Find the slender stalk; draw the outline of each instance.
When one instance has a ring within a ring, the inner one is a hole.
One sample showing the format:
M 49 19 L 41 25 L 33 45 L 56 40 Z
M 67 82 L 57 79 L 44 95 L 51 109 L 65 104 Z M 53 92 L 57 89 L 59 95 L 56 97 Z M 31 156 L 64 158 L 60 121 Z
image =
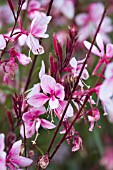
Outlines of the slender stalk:
M 51 160 L 61 145 L 65 139 L 67 135 L 76 121 L 79 117 L 81 112 L 89 98 L 90 95 L 87 95 L 83 104 L 78 113 L 74 119 L 71 124 L 62 138 L 55 148 L 53 152 L 49 158 Z
M 99 24 L 93 39 L 91 46 L 89 50 L 85 61 L 77 78 L 77 80 L 73 88 L 72 93 L 71 93 L 66 106 L 63 113 L 60 121 L 57 127 L 52 139 L 48 148 L 47 152 L 49 155 L 49 153 L 51 149 L 53 144 L 58 132 L 63 120 L 68 107 L 72 97 L 73 93 L 75 90 L 77 86 L 81 76 L 86 64 L 88 59 L 90 56 L 92 48 L 96 39 L 97 34 L 99 31 L 104 18 L 106 13 L 106 8 L 105 8 L 103 13 Z
M 24 90 L 24 93 L 26 91 L 30 83 L 31 78 L 35 65 L 37 59 L 37 55 L 35 55 L 30 69 L 28 77 L 26 83 Z M 45 15 L 49 16 L 52 6 L 54 0 L 51 0 L 49 4 L 48 11 L 47 9 L 47 14 Z M 40 40 L 40 45 L 41 43 L 41 38 Z

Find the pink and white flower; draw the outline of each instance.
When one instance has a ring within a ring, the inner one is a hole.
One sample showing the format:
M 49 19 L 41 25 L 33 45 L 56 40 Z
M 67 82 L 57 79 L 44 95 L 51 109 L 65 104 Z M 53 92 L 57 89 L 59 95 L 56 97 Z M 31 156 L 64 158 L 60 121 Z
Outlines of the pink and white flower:
M 100 114 L 97 108 L 95 108 L 91 109 L 88 113 L 88 120 L 90 123 L 89 131 L 92 131 L 95 123 L 96 122 L 100 119 Z
M 12 147 L 9 152 L 6 158 L 6 164 L 9 170 L 16 170 L 20 168 L 18 167 L 27 167 L 32 164 L 33 160 L 30 159 L 22 156 L 20 156 L 21 147 L 22 143 L 22 140 L 20 140 L 16 142 L 12 145 Z
M 42 46 L 40 45 L 39 41 L 40 40 L 36 38 L 48 38 L 49 35 L 44 33 L 47 31 L 47 27 L 52 17 L 50 16 L 46 16 L 44 17 L 35 17 L 32 22 L 31 24 L 29 33 L 26 33 L 29 35 L 26 35 L 26 42 L 28 46 L 30 49 L 31 51 L 32 49 L 33 54 L 37 55 L 38 54 L 43 54 L 44 52 L 44 50 Z M 25 33 L 27 32 L 22 30 L 23 34 L 27 34 Z
M 59 100 L 62 100 L 63 102 L 65 95 L 64 88 L 61 84 L 57 83 L 56 82 L 54 78 L 48 75 L 43 75 L 41 79 L 41 81 L 40 85 L 43 91 L 43 93 L 36 93 L 35 95 L 28 99 L 28 101 L 27 101 L 31 106 L 35 107 L 39 107 L 43 106 L 49 99 L 49 103 L 50 109 L 54 109 L 59 107 Z
M 41 126 L 46 129 L 52 129 L 56 127 L 54 124 L 45 119 L 41 118 L 38 117 L 46 112 L 45 106 L 44 108 L 43 106 L 39 108 L 31 108 L 28 112 L 24 113 L 22 118 L 25 124 L 25 129 L 26 137 L 29 138 L 33 136 L 36 130 L 37 133 L 40 127 Z M 22 125 L 21 130 L 20 132 L 23 137 L 24 137 L 24 132 L 23 127 Z
M 95 74 L 97 70 L 98 70 L 102 63 L 103 63 L 107 64 L 108 62 L 108 58 L 109 60 L 112 56 L 113 58 L 113 44 L 109 43 L 106 45 L 106 51 L 105 53 L 103 40 L 100 34 L 98 32 L 96 39 L 96 41 L 98 48 L 94 45 L 93 46 L 91 52 L 96 55 L 100 57 L 100 59 L 94 71 L 93 70 L 93 74 Z M 91 46 L 91 43 L 87 41 L 84 41 L 84 43 L 85 47 L 89 50 Z
M 77 15 L 75 19 L 77 25 L 80 27 L 79 32 L 79 41 L 82 42 L 84 40 L 88 39 L 89 37 L 93 38 L 91 37 L 95 34 L 95 30 L 97 29 L 99 23 L 102 16 L 102 14 L 104 10 L 104 5 L 102 3 L 98 2 L 99 3 L 93 3 L 89 5 L 88 9 L 88 13 L 82 13 Z M 112 20 L 108 17 L 106 16 L 104 19 L 99 32 L 102 36 L 103 40 L 107 43 L 110 42 L 110 39 L 106 33 L 108 33 L 112 31 L 113 29 Z M 107 26 L 107 27 L 105 26 L 106 24 Z
M 83 64 L 85 60 L 85 59 L 78 61 L 74 58 L 76 57 L 74 57 L 70 60 L 69 64 L 70 62 L 71 70 L 72 74 L 73 72 L 74 77 L 77 77 L 79 74 Z M 88 71 L 86 69 L 85 67 L 81 76 L 81 79 L 87 80 L 89 77 Z M 84 66 L 87 67 L 87 66 L 88 65 Z

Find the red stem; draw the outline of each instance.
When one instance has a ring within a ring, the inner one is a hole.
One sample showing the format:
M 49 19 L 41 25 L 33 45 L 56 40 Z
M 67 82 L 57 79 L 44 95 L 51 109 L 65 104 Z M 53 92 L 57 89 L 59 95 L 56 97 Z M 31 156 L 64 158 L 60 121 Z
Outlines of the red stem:
M 97 34 L 99 31 L 104 18 L 106 12 L 106 8 L 105 8 L 103 13 L 99 24 L 93 39 L 91 46 L 89 50 L 85 61 L 77 78 L 77 80 L 75 84 L 71 94 L 69 98 L 66 106 L 63 113 L 60 121 L 57 127 L 52 139 L 48 148 L 47 152 L 49 155 L 49 153 L 51 149 L 53 144 L 58 132 L 63 120 L 68 107 L 72 97 L 72 95 L 76 88 L 79 82 L 81 76 L 86 64 L 88 59 L 90 56 L 92 48 L 96 39 Z

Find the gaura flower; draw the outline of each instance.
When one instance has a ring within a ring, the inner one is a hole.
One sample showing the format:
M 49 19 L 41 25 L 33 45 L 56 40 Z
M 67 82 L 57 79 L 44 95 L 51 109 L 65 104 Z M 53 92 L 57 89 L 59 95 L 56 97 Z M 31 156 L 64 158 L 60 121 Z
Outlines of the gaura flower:
M 20 140 L 16 142 L 12 145 L 12 147 L 9 152 L 6 158 L 6 164 L 9 170 L 16 170 L 20 168 L 18 167 L 26 167 L 32 164 L 33 160 L 30 159 L 22 156 L 20 156 L 21 147 L 22 143 L 22 140 Z
M 95 30 L 96 30 L 98 26 L 104 10 L 104 5 L 102 3 L 98 2 L 99 3 L 92 3 L 88 6 L 87 10 L 88 9 L 87 13 L 81 13 L 77 15 L 75 19 L 76 23 L 80 28 L 78 33 L 79 35 L 79 41 L 81 42 L 89 38 L 90 37 L 94 36 L 95 32 Z M 103 21 L 99 32 L 102 36 L 102 37 L 106 43 L 110 42 L 110 39 L 106 33 L 108 33 L 112 31 L 113 29 L 112 20 L 108 17 L 106 16 Z M 107 28 L 106 26 L 107 24 Z M 98 12 L 95 12 L 96 11 Z
M 41 79 L 41 81 L 40 85 L 43 91 L 43 93 L 36 93 L 35 95 L 28 99 L 28 101 L 27 101 L 31 106 L 35 107 L 39 107 L 43 106 L 49 99 L 49 103 L 50 109 L 53 109 L 58 108 L 59 104 L 59 100 L 62 100 L 63 102 L 65 95 L 64 88 L 61 84 L 57 83 L 56 82 L 54 78 L 48 75 L 43 75 Z
M 30 27 L 30 31 L 28 32 L 27 32 L 23 30 L 20 30 L 24 33 L 22 34 L 26 34 L 26 41 L 27 45 L 32 51 L 34 55 L 41 54 L 45 53 L 44 52 L 44 51 L 43 47 L 39 44 L 39 38 L 48 38 L 49 35 L 44 33 L 48 30 L 47 29 L 48 25 L 52 17 L 50 16 L 46 16 L 42 17 L 35 17 L 32 22 Z M 25 36 L 24 39 L 25 41 Z
M 45 106 L 44 108 L 43 106 L 39 108 L 31 108 L 30 111 L 24 113 L 22 118 L 25 124 L 25 133 L 27 138 L 29 138 L 33 136 L 36 130 L 37 133 L 38 131 L 40 126 L 41 126 L 46 129 L 52 129 L 56 127 L 54 124 L 45 119 L 40 118 L 38 117 L 46 112 Z M 20 134 L 21 132 L 22 137 L 24 137 L 24 133 L 23 126 L 21 128 Z
M 97 70 L 98 70 L 102 63 L 103 63 L 107 64 L 108 62 L 108 58 L 109 60 L 112 56 L 113 58 L 113 44 L 109 43 L 109 45 L 108 43 L 106 47 L 106 51 L 105 53 L 103 40 L 100 34 L 98 32 L 96 39 L 96 41 L 98 48 L 94 45 L 93 46 L 91 52 L 96 55 L 100 57 L 100 59 L 94 71 L 93 70 L 93 74 L 95 74 Z M 91 46 L 91 43 L 87 41 L 84 41 L 84 43 L 85 47 L 89 50 Z

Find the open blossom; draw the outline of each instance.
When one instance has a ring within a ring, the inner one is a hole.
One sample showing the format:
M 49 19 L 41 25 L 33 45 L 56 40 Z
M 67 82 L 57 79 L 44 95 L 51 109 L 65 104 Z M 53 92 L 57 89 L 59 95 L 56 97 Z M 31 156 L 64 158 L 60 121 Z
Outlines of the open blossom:
M 102 63 L 108 64 L 106 63 L 108 63 L 108 59 L 112 58 L 113 56 L 113 44 L 109 43 L 106 45 L 106 51 L 105 53 L 103 40 L 100 34 L 98 32 L 96 39 L 96 41 L 98 48 L 94 45 L 93 46 L 91 52 L 96 55 L 100 57 L 100 59 L 93 73 L 94 74 L 95 74 L 97 70 L 98 70 Z M 91 46 L 91 43 L 87 41 L 84 41 L 84 43 L 85 47 L 89 50 Z
M 20 141 L 15 142 L 12 146 L 6 158 L 6 164 L 9 170 L 16 170 L 20 168 L 18 167 L 26 167 L 32 164 L 33 161 L 31 159 L 21 156 L 20 155 L 21 148 L 22 142 L 22 140 L 18 140 Z
M 22 31 L 24 35 L 27 34 L 26 37 L 27 38 L 23 37 L 27 44 L 30 49 L 30 51 L 31 49 L 34 55 L 40 54 L 43 54 L 44 53 L 44 49 L 43 48 L 40 44 L 39 42 L 39 38 L 48 38 L 49 35 L 44 33 L 47 31 L 47 27 L 52 17 L 50 16 L 45 16 L 43 17 L 35 17 L 32 22 L 30 27 L 30 31 L 27 33 L 25 32 L 27 31 L 22 30 Z
M 101 100 L 104 107 L 106 113 L 108 113 L 108 117 L 111 122 L 113 122 L 113 63 L 109 63 L 111 64 L 108 64 L 105 72 L 105 79 L 100 88 L 99 95 L 100 100 Z
M 42 107 L 38 108 L 31 108 L 28 112 L 24 113 L 22 118 L 25 124 L 25 129 L 26 137 L 29 138 L 33 136 L 36 130 L 37 133 L 40 127 L 41 126 L 46 129 L 51 129 L 55 128 L 55 125 L 47 120 L 45 119 L 40 118 L 38 117 L 46 112 L 46 111 L 45 107 Z M 24 137 L 24 132 L 23 127 L 22 125 L 21 130 L 20 132 L 23 137 Z
M 40 85 L 43 91 L 43 93 L 36 93 L 35 95 L 28 99 L 28 101 L 27 101 L 31 106 L 38 107 L 43 106 L 49 99 L 49 103 L 50 109 L 53 109 L 58 108 L 59 104 L 59 100 L 62 100 L 63 102 L 65 95 L 64 88 L 61 84 L 57 83 L 56 82 L 54 78 L 48 75 L 43 75 L 41 79 L 41 81 Z
M 97 28 L 101 18 L 102 14 L 104 10 L 104 5 L 102 3 L 98 2 L 99 3 L 93 3 L 89 5 L 88 9 L 88 13 L 82 13 L 77 15 L 75 19 L 76 22 L 79 27 L 80 27 L 79 32 L 79 41 L 83 42 L 81 41 L 88 39 L 89 37 L 93 38 L 92 37 L 95 33 L 95 31 Z M 100 29 L 99 33 L 101 33 L 102 37 L 106 43 L 110 42 L 110 40 L 107 34 L 105 33 L 108 33 L 112 31 L 113 29 L 112 20 L 108 17 L 106 16 L 103 21 Z M 107 24 L 107 28 L 106 26 Z
M 6 170 L 6 152 L 4 152 L 4 146 L 5 148 L 4 141 L 4 134 L 0 134 L 0 166 L 1 170 Z
M 85 60 L 84 59 L 80 61 L 77 61 L 74 57 L 70 60 L 71 72 L 73 73 L 74 77 L 77 77 L 79 74 L 83 64 Z M 85 67 L 81 76 L 82 77 L 80 78 L 85 80 L 89 78 L 89 75 L 87 70 L 86 69 Z M 86 66 L 87 68 L 87 65 Z
M 100 114 L 97 108 L 95 108 L 91 109 L 88 113 L 88 120 L 90 123 L 89 131 L 92 131 L 95 123 L 96 122 L 100 119 Z

